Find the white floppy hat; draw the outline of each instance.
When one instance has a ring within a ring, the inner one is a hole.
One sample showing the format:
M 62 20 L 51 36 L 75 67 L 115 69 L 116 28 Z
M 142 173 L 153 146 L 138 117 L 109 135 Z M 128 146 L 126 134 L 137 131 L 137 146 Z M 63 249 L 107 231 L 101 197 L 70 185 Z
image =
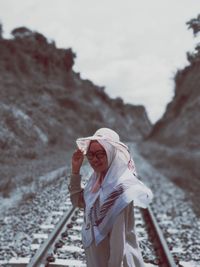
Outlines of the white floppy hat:
M 93 136 L 78 138 L 76 141 L 78 148 L 85 154 L 86 154 L 90 143 L 93 140 L 103 140 L 109 143 L 122 152 L 127 160 L 129 161 L 130 159 L 130 154 L 128 150 L 128 148 L 125 144 L 121 142 L 119 136 L 116 132 L 111 129 L 107 128 L 101 128 L 97 130 Z

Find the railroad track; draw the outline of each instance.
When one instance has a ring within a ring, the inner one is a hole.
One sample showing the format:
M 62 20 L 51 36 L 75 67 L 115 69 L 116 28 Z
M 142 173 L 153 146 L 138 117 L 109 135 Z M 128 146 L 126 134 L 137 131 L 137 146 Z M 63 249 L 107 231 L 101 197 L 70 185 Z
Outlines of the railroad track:
M 63 266 L 68 267 L 73 267 L 77 266 L 82 267 L 86 267 L 85 255 L 81 240 L 81 231 L 83 220 L 83 211 L 79 209 L 75 209 L 71 205 L 69 193 L 65 202 L 55 210 L 50 212 L 49 217 L 40 226 L 40 230 L 35 233 L 32 238 L 33 239 L 31 247 L 31 255 L 24 257 L 15 257 L 6 262 L 0 262 L 0 267 L 49 267 L 47 266 L 55 267 L 59 267 Z M 171 267 L 179 266 L 177 262 L 175 263 L 172 255 L 163 236 L 162 232 L 154 215 L 151 209 L 142 209 L 134 208 L 136 231 L 142 251 L 143 257 L 148 266 Z M 87 174 L 87 167 L 85 171 Z
M 59 223 L 51 234 L 27 265 L 28 267 L 41 266 L 86 266 L 84 262 L 83 248 L 82 247 L 80 233 L 82 220 L 79 216 L 83 213 L 79 210 L 72 207 L 64 215 Z
M 81 229 L 83 221 L 83 211 L 79 209 L 76 209 L 69 205 L 71 201 L 67 200 L 68 206 L 65 212 L 56 211 L 52 213 L 53 217 L 60 215 L 60 219 L 58 223 L 53 226 L 47 222 L 41 225 L 41 229 L 43 229 L 43 233 L 35 234 L 32 246 L 34 253 L 32 257 L 12 259 L 3 266 L 9 267 L 49 267 L 47 266 L 55 267 L 59 267 L 63 266 L 68 267 L 73 267 L 77 266 L 82 267 L 86 267 L 84 250 L 81 241 Z M 135 221 L 137 234 L 140 242 L 144 244 L 148 241 L 151 252 L 151 259 L 145 258 L 145 262 L 147 262 L 147 266 L 152 266 L 151 263 L 155 266 L 164 267 L 173 267 L 177 266 L 169 250 L 166 242 L 151 209 L 139 209 L 135 208 Z
M 160 267 L 173 267 L 177 266 L 170 251 L 166 241 L 160 228 L 152 211 L 150 207 L 147 208 L 149 209 L 145 209 L 141 210 L 142 215 L 146 224 L 144 225 L 147 229 L 149 236 L 150 241 L 151 239 L 153 249 L 155 250 L 155 254 L 157 258 L 157 265 Z

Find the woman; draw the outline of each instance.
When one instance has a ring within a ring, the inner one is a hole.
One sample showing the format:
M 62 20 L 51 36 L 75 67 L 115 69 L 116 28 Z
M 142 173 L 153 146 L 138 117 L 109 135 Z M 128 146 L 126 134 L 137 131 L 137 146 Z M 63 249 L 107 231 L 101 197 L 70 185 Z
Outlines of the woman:
M 78 148 L 74 153 L 72 157 L 72 170 L 69 188 L 72 203 L 74 206 L 84 208 L 84 223 L 82 229 L 82 240 L 86 255 L 87 265 L 89 267 L 145 267 L 140 251 L 134 227 L 134 221 L 133 204 L 140 207 L 146 208 L 152 198 L 152 192 L 142 182 L 137 179 L 135 168 L 129 152 L 127 146 L 121 142 L 117 133 L 110 129 L 106 128 L 101 128 L 92 136 L 84 138 L 80 138 L 76 141 Z M 93 172 L 85 188 L 81 188 L 81 178 L 80 171 L 85 154 L 93 171 Z

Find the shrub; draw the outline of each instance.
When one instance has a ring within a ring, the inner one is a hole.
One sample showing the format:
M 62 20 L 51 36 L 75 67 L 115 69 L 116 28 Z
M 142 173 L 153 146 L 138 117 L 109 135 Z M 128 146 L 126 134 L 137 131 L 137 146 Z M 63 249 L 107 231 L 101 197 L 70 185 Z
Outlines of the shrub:
M 14 37 L 15 38 L 24 38 L 24 37 L 32 35 L 32 31 L 27 28 L 23 26 L 21 27 L 19 27 L 12 30 L 11 33 Z

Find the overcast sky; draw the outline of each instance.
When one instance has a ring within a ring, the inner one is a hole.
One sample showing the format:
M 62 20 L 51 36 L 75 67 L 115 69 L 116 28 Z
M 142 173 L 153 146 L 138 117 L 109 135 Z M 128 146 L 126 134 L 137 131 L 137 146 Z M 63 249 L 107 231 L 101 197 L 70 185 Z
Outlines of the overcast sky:
M 82 78 L 86 78 L 98 85 L 104 86 L 107 93 L 112 97 L 121 96 L 125 103 L 140 104 L 144 105 L 152 122 L 154 122 L 160 118 L 165 110 L 167 103 L 172 99 L 174 92 L 173 78 L 177 69 L 181 69 L 187 64 L 186 51 L 193 51 L 198 39 L 193 38 L 192 31 L 187 29 L 186 22 L 200 13 L 200 0 L 55 0 L 0 0 L 0 19 L 3 25 L 4 37 L 8 37 L 11 30 L 20 26 L 25 26 L 31 29 L 40 32 L 48 38 L 55 40 L 57 47 L 72 48 L 77 56 L 75 63 L 74 70 L 81 73 Z

